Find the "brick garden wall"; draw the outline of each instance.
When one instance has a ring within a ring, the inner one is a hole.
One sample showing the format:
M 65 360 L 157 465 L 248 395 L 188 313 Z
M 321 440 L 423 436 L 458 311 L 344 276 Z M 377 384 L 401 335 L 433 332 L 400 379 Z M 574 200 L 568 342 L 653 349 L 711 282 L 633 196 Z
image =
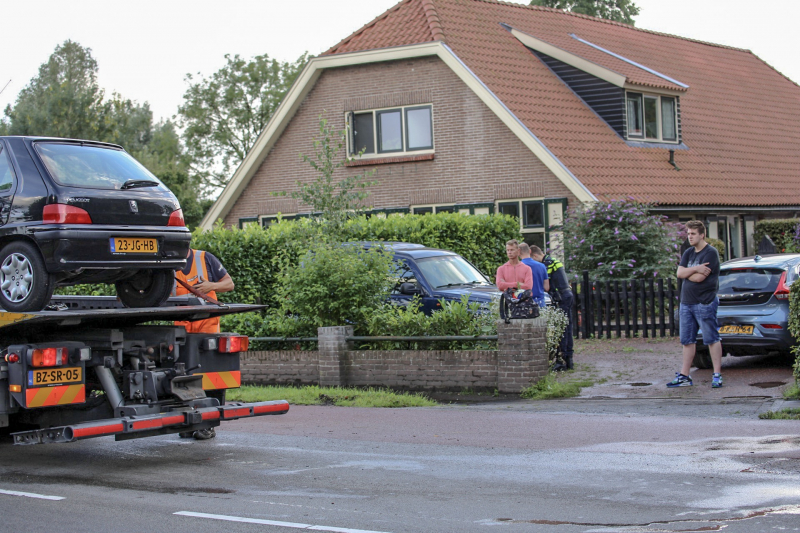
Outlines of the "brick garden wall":
M 248 384 L 281 385 L 367 386 L 386 387 L 401 390 L 430 391 L 456 391 L 466 389 L 508 392 L 518 392 L 545 376 L 548 371 L 548 356 L 545 344 L 546 324 L 544 319 L 515 320 L 508 324 L 498 323 L 498 350 L 452 351 L 397 350 L 391 351 L 353 351 L 344 338 L 353 334 L 350 327 L 319 328 L 319 351 L 269 351 L 247 352 L 241 358 L 242 382 Z

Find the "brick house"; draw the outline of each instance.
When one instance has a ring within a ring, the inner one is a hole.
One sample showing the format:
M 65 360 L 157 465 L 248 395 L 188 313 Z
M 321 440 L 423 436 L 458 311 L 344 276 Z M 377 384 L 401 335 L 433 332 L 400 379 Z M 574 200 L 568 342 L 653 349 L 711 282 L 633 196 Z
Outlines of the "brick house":
M 657 209 L 674 220 L 705 219 L 711 237 L 724 239 L 732 257 L 754 253 L 753 228 L 757 219 L 795 216 L 800 207 L 800 87 L 748 51 L 649 31 L 609 21 L 550 9 L 488 0 L 403 0 L 308 64 L 204 220 L 203 228 L 222 218 L 226 225 L 269 224 L 279 214 L 290 217 L 309 213 L 309 207 L 269 193 L 294 190 L 296 180 L 314 180 L 313 170 L 298 155 L 314 153 L 311 140 L 318 132 L 318 117 L 323 113 L 338 130 L 349 124 L 348 152 L 364 154 L 340 171 L 354 173 L 373 167 L 378 184 L 371 189 L 370 203 L 375 214 L 454 212 L 477 214 L 499 212 L 517 215 L 526 241 L 540 245 L 559 238 L 558 227 L 567 206 L 630 196 L 657 204 Z

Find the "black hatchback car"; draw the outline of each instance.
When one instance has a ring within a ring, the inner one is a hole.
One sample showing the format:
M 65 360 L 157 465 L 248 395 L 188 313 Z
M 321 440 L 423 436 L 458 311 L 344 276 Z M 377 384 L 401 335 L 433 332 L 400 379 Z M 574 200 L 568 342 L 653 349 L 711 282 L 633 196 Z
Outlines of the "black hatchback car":
M 123 304 L 129 307 L 159 306 L 168 298 L 173 288 L 174 270 L 185 266 L 191 238 L 177 199 L 166 186 L 119 146 L 100 142 L 38 137 L 0 137 L 0 307 L 9 311 L 38 311 L 46 305 L 56 287 L 85 283 L 113 283 Z

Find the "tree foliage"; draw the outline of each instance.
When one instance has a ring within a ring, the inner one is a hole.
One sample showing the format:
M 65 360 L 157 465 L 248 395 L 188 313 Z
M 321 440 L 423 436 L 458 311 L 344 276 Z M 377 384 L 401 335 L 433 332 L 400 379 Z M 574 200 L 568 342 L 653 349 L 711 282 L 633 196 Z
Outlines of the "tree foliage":
M 649 277 L 674 277 L 680 256 L 679 249 L 685 235 L 681 233 L 681 226 L 666 222 L 663 216 L 649 214 L 651 205 L 628 199 L 604 203 L 598 202 L 568 209 L 563 226 L 564 236 L 562 249 L 553 251 L 557 254 L 563 254 L 567 268 L 575 276 L 587 269 L 593 279 L 633 279 Z
M 631 0 L 531 0 L 530 5 L 548 7 L 605 19 L 623 23 L 631 25 L 635 25 L 634 17 L 638 16 L 640 12 L 640 8 Z
M 177 197 L 184 211 L 184 217 L 190 228 L 199 224 L 211 201 L 199 199 L 197 179 L 190 171 L 190 160 L 185 153 L 173 123 L 168 120 L 153 124 L 153 116 L 148 103 L 139 104 L 114 93 L 108 100 L 97 82 L 98 65 L 89 49 L 76 42 L 68 40 L 58 46 L 46 62 L 40 66 L 38 73 L 20 93 L 14 106 L 7 106 L 0 128 L 4 134 L 46 136 L 95 140 L 119 144 L 169 187 Z
M 232 170 L 238 166 L 251 148 L 309 58 L 305 53 L 293 62 L 282 62 L 269 58 L 266 54 L 257 56 L 249 61 L 238 56 L 225 55 L 226 65 L 209 77 L 202 77 L 196 81 L 190 73 L 186 77 L 189 87 L 184 95 L 184 104 L 179 108 L 180 122 L 184 129 L 183 137 L 195 165 L 194 170 L 202 176 L 204 184 L 209 190 L 215 191 L 224 187 L 231 176 Z
M 337 170 L 345 166 L 348 158 L 338 155 L 345 151 L 347 130 L 336 132 L 330 127 L 327 120 L 321 114 L 319 125 L 321 135 L 313 140 L 315 156 L 300 155 L 317 173 L 317 178 L 310 182 L 296 181 L 297 190 L 292 192 L 290 196 L 311 207 L 314 214 L 314 220 L 321 225 L 320 235 L 326 240 L 342 240 L 344 227 L 347 221 L 364 213 L 364 203 L 370 194 L 366 189 L 376 182 L 367 179 L 374 171 L 351 175 L 337 181 L 334 175 Z

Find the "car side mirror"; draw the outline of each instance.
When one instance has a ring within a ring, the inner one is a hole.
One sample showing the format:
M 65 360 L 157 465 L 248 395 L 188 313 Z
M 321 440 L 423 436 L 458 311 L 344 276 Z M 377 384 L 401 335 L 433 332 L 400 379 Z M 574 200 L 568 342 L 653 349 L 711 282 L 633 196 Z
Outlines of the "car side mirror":
M 400 293 L 404 295 L 421 295 L 423 290 L 419 287 L 414 283 L 409 282 L 405 282 L 400 285 Z

